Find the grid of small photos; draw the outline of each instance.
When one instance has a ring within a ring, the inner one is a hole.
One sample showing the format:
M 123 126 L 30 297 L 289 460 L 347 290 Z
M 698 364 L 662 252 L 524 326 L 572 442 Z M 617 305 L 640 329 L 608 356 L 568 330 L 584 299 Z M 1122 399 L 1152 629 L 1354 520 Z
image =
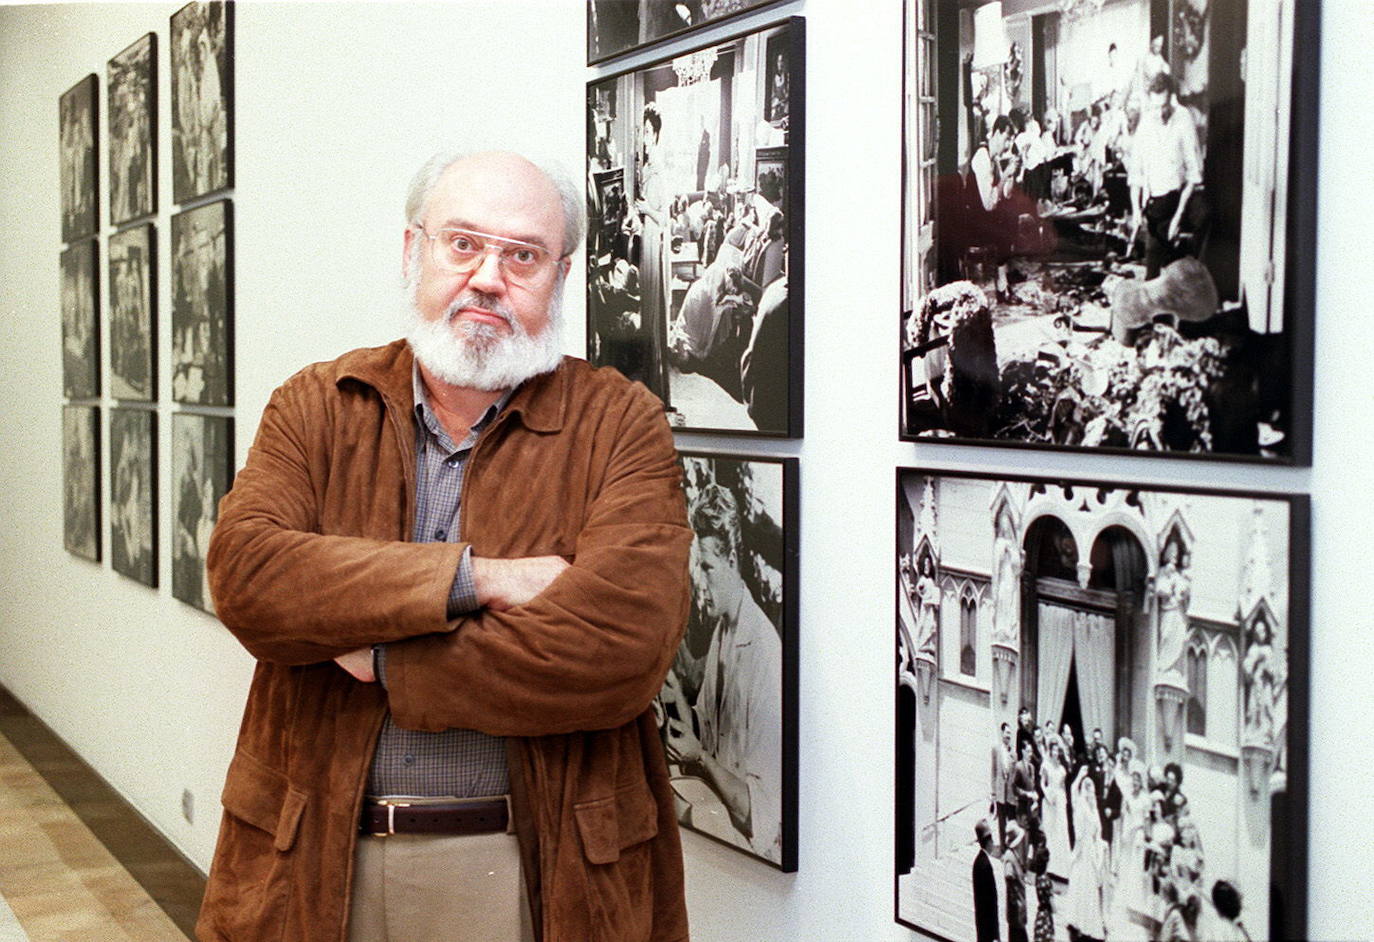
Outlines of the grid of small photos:
M 233 3 L 193 1 L 171 15 L 168 25 L 171 102 L 161 109 L 157 98 L 160 34 L 148 31 L 107 61 L 105 90 L 108 143 L 108 223 L 105 241 L 107 320 L 102 348 L 100 314 L 99 76 L 89 73 L 61 96 L 59 104 L 62 235 L 61 276 L 63 391 L 64 545 L 75 555 L 98 563 L 107 552 L 113 570 L 150 588 L 159 586 L 161 520 L 170 519 L 172 596 L 203 610 L 212 611 L 203 562 L 218 504 L 232 479 L 233 441 L 232 119 Z M 160 214 L 157 140 L 160 115 L 171 124 L 172 211 Z M 171 324 L 159 324 L 159 274 L 170 276 Z M 160 265 L 159 223 L 170 214 L 169 262 Z M 170 487 L 160 487 L 159 448 L 170 450 Z M 161 382 L 170 385 L 172 412 L 159 410 Z M 102 430 L 107 443 L 108 492 L 102 482 Z M 171 343 L 160 350 L 159 337 L 166 334 Z
M 598 65 L 587 85 L 587 359 L 642 383 L 661 399 L 674 433 L 796 440 L 802 436 L 804 116 L 804 19 L 762 14 L 774 3 L 745 0 L 688 4 L 588 0 L 588 65 Z M 697 535 L 692 552 L 692 606 L 684 639 L 656 707 L 682 827 L 789 873 L 797 869 L 797 665 L 798 459 L 693 448 L 679 440 L 690 523 Z M 732 28 L 728 21 L 751 14 L 756 25 Z
M 1309 495 L 1251 488 L 1254 466 L 1303 467 L 1311 462 L 1316 66 L 1310 51 L 1321 12 L 1315 0 L 1278 15 L 1260 0 L 1131 0 L 1027 4 L 904 0 L 902 303 L 893 322 L 901 440 L 913 443 L 912 466 L 895 470 L 894 919 L 929 938 L 1306 938 Z M 947 443 L 1020 450 L 1010 471 L 954 469 L 938 454 Z M 1024 474 L 1048 450 L 1076 454 L 1073 476 Z M 1162 460 L 1150 483 L 1121 478 L 1128 454 Z

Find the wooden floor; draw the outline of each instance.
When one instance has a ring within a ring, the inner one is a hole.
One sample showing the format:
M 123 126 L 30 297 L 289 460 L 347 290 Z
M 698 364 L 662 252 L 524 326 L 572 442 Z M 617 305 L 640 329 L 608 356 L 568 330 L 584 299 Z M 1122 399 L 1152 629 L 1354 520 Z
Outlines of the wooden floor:
M 126 942 L 181 942 L 190 937 L 204 888 L 204 877 L 111 788 L 4 689 L 0 687 L 0 942 Z

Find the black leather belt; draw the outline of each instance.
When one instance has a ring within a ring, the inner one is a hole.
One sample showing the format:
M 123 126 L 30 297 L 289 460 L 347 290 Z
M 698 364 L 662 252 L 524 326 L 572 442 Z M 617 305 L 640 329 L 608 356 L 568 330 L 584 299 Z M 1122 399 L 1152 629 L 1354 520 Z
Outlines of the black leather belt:
M 414 800 L 400 799 L 369 799 L 364 802 L 360 822 L 360 832 L 374 836 L 385 836 L 393 834 L 422 834 L 467 835 L 508 831 L 509 809 L 507 798 L 492 799 L 457 800 L 446 802 L 429 799 Z

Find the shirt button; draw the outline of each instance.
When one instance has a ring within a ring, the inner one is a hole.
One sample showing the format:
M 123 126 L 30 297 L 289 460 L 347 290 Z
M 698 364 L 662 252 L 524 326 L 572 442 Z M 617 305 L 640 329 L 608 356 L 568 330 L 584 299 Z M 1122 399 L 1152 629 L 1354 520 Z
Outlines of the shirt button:
M 441 528 L 434 531 L 434 537 L 435 541 L 445 541 L 447 534 L 446 530 Z
M 403 763 L 407 766 L 411 766 L 415 764 L 416 759 L 414 755 L 408 754 L 403 757 Z

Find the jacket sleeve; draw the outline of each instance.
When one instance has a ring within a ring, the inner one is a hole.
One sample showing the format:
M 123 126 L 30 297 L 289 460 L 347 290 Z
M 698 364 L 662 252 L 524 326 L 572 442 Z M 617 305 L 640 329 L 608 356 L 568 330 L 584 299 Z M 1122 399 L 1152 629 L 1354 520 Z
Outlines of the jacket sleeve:
M 588 505 L 571 564 L 532 602 L 501 612 L 482 610 L 450 623 L 450 631 L 387 646 L 388 697 L 395 722 L 402 727 L 430 731 L 453 727 L 477 729 L 494 735 L 532 736 L 617 727 L 642 713 L 657 694 L 680 641 L 689 606 L 688 555 L 693 535 L 687 524 L 680 470 L 672 437 L 659 404 L 641 389 L 618 418 L 618 427 L 599 489 Z
M 367 645 L 443 630 L 446 624 L 446 605 L 464 543 L 415 543 L 321 534 L 321 518 L 331 462 L 326 436 L 307 430 L 331 420 L 327 399 L 314 385 L 331 380 L 305 372 L 294 377 L 272 394 L 244 466 L 222 502 L 207 554 L 207 570 L 218 617 L 256 659 L 287 664 L 318 663 Z

